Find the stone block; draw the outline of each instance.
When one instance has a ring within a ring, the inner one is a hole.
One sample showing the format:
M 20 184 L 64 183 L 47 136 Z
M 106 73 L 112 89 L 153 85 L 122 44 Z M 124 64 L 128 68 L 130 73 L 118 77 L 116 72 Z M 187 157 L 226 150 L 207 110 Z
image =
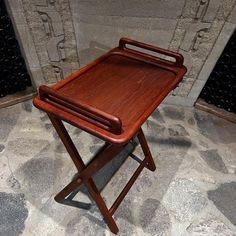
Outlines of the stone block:
M 191 89 L 195 81 L 195 79 L 191 78 L 186 78 L 183 80 L 184 81 L 180 83 L 179 88 L 177 92 L 177 95 L 182 97 L 186 97 Z
M 20 40 L 19 42 L 22 49 L 22 53 L 25 54 L 25 58 L 26 62 L 30 67 L 34 67 L 38 68 L 39 67 L 39 63 L 38 56 L 36 52 L 34 43 L 31 35 L 29 31 L 28 25 L 18 25 L 17 28 Z
M 44 44 L 40 44 L 38 45 L 36 44 L 35 46 L 37 53 L 40 63 L 41 67 L 48 66 L 49 64 L 49 59 L 47 51 Z
M 31 78 L 32 83 L 36 89 L 37 88 L 41 85 L 44 84 L 45 84 L 45 80 L 43 75 L 42 72 L 41 67 L 37 68 L 30 68 L 30 71 L 29 71 Z
M 231 182 L 227 183 L 224 183 L 222 184 L 215 190 L 208 191 L 208 198 L 213 201 L 216 206 L 228 219 L 232 224 L 236 225 L 236 213 L 235 215 L 236 209 L 236 186 L 236 182 Z
M 168 1 L 152 0 L 144 1 L 134 0 L 128 1 L 122 0 L 122 5 L 123 7 L 122 11 L 122 15 L 130 16 L 134 16 L 147 17 L 147 16 L 152 17 L 156 17 L 174 19 L 178 18 L 181 15 L 182 9 L 184 5 L 184 1 L 183 0 L 177 1 L 166 0 Z
M 199 214 L 206 206 L 207 204 L 207 200 L 204 195 L 196 185 L 191 181 L 187 179 L 176 179 L 171 183 L 167 192 L 163 199 L 163 201 L 166 207 L 170 210 L 177 221 L 182 222 L 190 221 L 194 219 L 195 215 Z
M 57 82 L 56 73 L 55 75 L 54 70 L 52 66 L 53 65 L 48 65 L 43 67 L 42 68 L 42 72 L 44 76 L 44 79 L 47 84 L 55 84 Z
M 225 1 L 221 1 L 221 3 L 216 15 L 216 19 L 221 20 L 222 20 L 226 21 L 230 14 L 231 15 L 235 14 L 235 1 L 233 0 L 223 0 Z
M 79 9 L 79 14 L 81 13 L 89 15 L 99 15 L 118 16 L 141 17 L 157 17 L 161 18 L 174 19 L 178 18 L 181 14 L 184 4 L 183 0 L 173 2 L 173 1 L 169 0 L 165 1 L 155 0 L 142 1 L 136 0 L 125 1 L 125 0 L 110 1 L 106 0 L 98 1 L 81 1 L 71 0 L 70 2 L 71 8 L 75 8 Z
M 228 226 L 218 219 L 216 218 L 208 217 L 210 218 L 203 218 L 198 221 L 200 222 L 196 222 L 192 224 L 187 228 L 187 232 L 189 232 L 189 235 L 194 236 L 207 236 L 211 235 L 223 236 L 234 236 L 236 235 Z
M 3 144 L 0 144 L 0 153 L 2 153 L 4 151 L 5 147 Z
M 231 23 L 236 24 L 236 4 L 231 12 L 232 13 L 228 16 L 227 21 Z
M 216 171 L 217 171 L 228 174 L 228 171 L 222 158 L 219 154 L 217 150 L 213 149 L 215 150 L 212 150 L 200 151 L 200 154 L 202 158 L 207 164 L 209 167 Z
M 70 0 L 70 5 L 72 10 L 75 9 L 79 9 L 79 13 L 84 13 L 88 15 L 97 15 L 106 16 L 104 15 L 113 16 L 139 16 L 144 14 L 145 17 L 153 16 L 151 15 L 157 16 L 160 11 L 161 13 L 161 6 L 170 4 L 171 1 L 167 1 L 168 3 L 160 1 L 145 1 L 145 2 L 133 0 L 129 1 L 130 2 L 120 0 L 112 1 L 103 0 L 101 1 L 82 1 Z M 176 14 L 176 11 L 174 11 L 174 14 Z M 174 10 L 173 6 L 172 9 Z
M 207 7 L 207 10 L 206 8 L 205 13 L 203 17 L 203 21 L 206 22 L 212 22 L 214 19 L 216 15 L 220 5 L 222 4 L 222 1 L 220 0 L 209 0 Z
M 182 17 L 185 18 L 191 18 L 189 19 L 195 18 L 196 15 L 200 4 L 200 1 L 192 0 L 187 0 L 185 4 L 185 7 L 183 8 Z
M 22 0 L 7 0 L 9 1 L 5 1 L 7 8 L 13 12 L 21 11 L 23 12 L 24 10 L 22 2 Z
M 140 208 L 140 213 L 139 218 L 140 224 L 144 232 L 149 234 L 152 235 L 168 235 L 170 232 L 169 227 L 170 229 L 171 224 L 170 217 L 166 209 L 165 208 L 158 200 L 149 198 L 145 200 Z
M 193 106 L 196 100 L 196 99 L 189 98 L 185 97 L 178 96 L 174 96 L 170 94 L 170 95 L 166 97 L 163 101 L 164 104 L 168 104 L 184 106 L 189 107 Z
M 199 130 L 202 135 L 211 140 L 216 144 L 221 143 L 225 145 L 228 144 L 234 144 L 236 139 L 236 133 L 235 124 L 227 121 L 227 125 L 224 124 L 225 120 L 218 117 L 212 115 L 212 114 L 204 112 L 196 112 L 194 116 Z
M 45 14 L 47 17 L 49 22 L 50 22 L 54 36 L 58 36 L 63 34 L 64 33 L 62 21 L 61 16 L 59 12 L 54 9 L 56 8 L 50 7 L 50 5 L 47 7 L 37 7 L 37 10 L 39 14 Z
M 12 14 L 12 22 L 15 28 L 16 27 L 19 25 L 27 25 L 27 23 L 25 15 L 23 11 L 13 11 Z
M 1 129 L 0 136 L 0 142 L 6 142 L 10 133 L 14 128 L 17 123 L 17 121 L 20 115 L 20 107 L 13 108 L 15 107 L 12 106 L 4 109 L 2 109 L 0 111 L 0 131 Z
M 195 80 L 193 85 L 190 91 L 189 92 L 188 97 L 193 99 L 197 99 L 203 88 L 206 82 L 207 81 L 200 80 L 196 79 L 198 80 Z
M 169 107 L 164 107 L 163 109 L 165 116 L 171 119 L 172 120 L 179 120 L 177 121 L 181 120 L 183 121 L 185 117 L 184 112 L 182 108 L 180 109 L 181 108 L 177 109 L 173 109 Z
M 26 206 L 26 202 L 25 199 L 24 194 L 18 194 L 12 193 L 0 192 L 1 209 L 0 210 L 1 219 L 0 223 L 1 235 L 18 235 L 22 234 L 25 228 L 25 222 L 28 216 L 29 212 Z
M 47 43 L 47 45 L 46 45 L 49 58 L 51 62 L 57 62 L 61 60 L 60 55 L 58 48 L 59 43 L 61 43 L 64 39 L 64 35 L 62 35 L 55 37 L 51 37 Z
M 168 128 L 169 135 L 174 137 L 189 136 L 189 134 L 184 127 L 185 126 L 183 126 L 179 124 L 175 124 L 177 125 L 173 125 Z
M 133 17 L 107 17 L 96 16 L 92 20 L 93 16 L 89 17 L 91 18 L 85 17 L 81 21 L 74 25 L 77 39 L 81 43 L 78 45 L 79 49 L 78 53 L 80 56 L 82 66 L 83 65 L 89 62 L 102 54 L 109 49 L 118 45 L 118 42 L 121 37 L 129 37 L 141 41 L 162 47 L 168 48 L 170 42 L 175 29 L 176 24 L 176 20 L 162 19 L 151 19 L 143 21 L 139 18 Z M 113 22 L 116 24 L 110 23 L 106 22 Z
M 35 0 L 35 5 L 40 6 L 46 6 L 47 4 L 47 0 Z
M 220 5 L 222 5 L 222 0 L 198 0 L 200 1 L 192 0 L 187 0 L 184 8 L 182 16 L 185 18 L 190 18 L 199 20 L 203 22 L 212 22 L 215 18 L 217 16 Z
M 188 51 L 192 49 L 193 47 L 194 42 L 197 32 L 199 32 L 201 30 L 206 30 L 210 28 L 210 24 L 208 23 L 196 22 L 198 23 L 193 22 L 195 23 L 190 23 L 186 28 L 185 35 L 181 44 L 180 48 L 184 50 L 184 51 Z
M 7 145 L 8 152 L 16 156 L 21 157 L 32 157 L 38 153 L 38 151 L 44 148 L 49 144 L 48 140 L 39 139 L 35 139 L 25 138 L 21 137 L 23 138 L 18 138 L 10 140 Z
M 228 41 L 234 30 L 235 26 L 231 23 L 226 22 L 223 27 L 214 45 L 214 46 L 208 56 L 200 72 L 199 73 L 196 81 L 199 81 L 194 84 L 189 94 L 189 97 L 196 100 L 200 94 L 201 90 L 198 90 L 201 86 L 205 84 L 207 80 L 223 50 L 227 41 Z M 204 81 L 202 82 L 201 83 L 199 80 Z
M 121 15 L 122 9 L 123 8 L 120 0 L 113 0 L 109 1 L 105 0 L 96 1 L 90 0 L 86 1 L 80 0 L 76 2 L 78 2 L 78 13 L 80 14 L 81 12 L 90 15 Z M 77 0 L 72 0 L 75 1 Z

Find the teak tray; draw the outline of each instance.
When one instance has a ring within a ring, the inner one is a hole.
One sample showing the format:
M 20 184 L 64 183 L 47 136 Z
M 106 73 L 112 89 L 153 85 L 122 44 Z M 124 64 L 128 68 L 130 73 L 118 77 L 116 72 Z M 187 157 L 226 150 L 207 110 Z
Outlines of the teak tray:
M 123 144 L 128 142 L 137 132 L 145 121 L 161 102 L 178 84 L 186 73 L 186 69 L 183 65 L 183 58 L 180 54 L 125 38 L 121 38 L 119 46 L 115 48 L 65 79 L 61 81 L 51 88 L 42 85 L 39 90 L 39 96 L 34 99 L 34 105 L 40 109 L 47 112 L 106 141 L 116 144 Z M 169 57 L 168 59 L 158 58 L 158 54 Z M 157 53 L 157 56 L 148 54 L 148 51 Z M 140 49 L 145 49 L 145 52 L 141 52 Z M 167 60 L 170 58 L 174 60 Z
M 122 38 L 119 43 L 119 47 L 113 49 L 87 66 L 79 70 L 51 88 L 44 86 L 40 86 L 39 91 L 39 96 L 34 99 L 34 105 L 40 109 L 46 111 L 51 121 L 73 162 L 78 172 L 69 184 L 54 197 L 57 202 L 82 208 L 88 208 L 88 204 L 72 200 L 79 186 L 85 185 L 90 195 L 96 203 L 108 226 L 113 233 L 117 233 L 119 229 L 116 223 L 112 217 L 126 195 L 138 177 L 141 172 L 145 167 L 151 171 L 155 171 L 156 166 L 152 156 L 143 132 L 141 126 L 158 105 L 167 95 L 181 80 L 187 69 L 183 66 L 183 58 L 180 54 L 142 43 L 133 40 Z M 138 167 L 133 174 L 110 208 L 108 208 L 102 197 L 100 192 L 94 182 L 92 177 L 124 149 L 135 135 L 139 141 L 144 155 L 143 160 L 139 160 L 135 155 L 128 154 L 140 163 Z M 82 129 L 106 141 L 88 164 L 84 163 L 69 134 L 63 124 L 62 120 Z M 155 56 L 149 54 L 150 51 L 170 57 L 175 60 L 172 61 Z M 138 51 L 137 48 L 145 49 L 148 53 Z M 130 47 L 136 47 L 136 49 Z

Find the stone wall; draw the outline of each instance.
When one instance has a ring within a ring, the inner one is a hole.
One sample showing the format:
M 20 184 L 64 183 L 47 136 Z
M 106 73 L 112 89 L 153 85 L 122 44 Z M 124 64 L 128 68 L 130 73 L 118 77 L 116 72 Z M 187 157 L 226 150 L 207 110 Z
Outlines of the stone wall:
M 23 28 L 28 29 L 29 35 L 23 34 L 22 48 L 27 47 L 24 40 L 31 41 L 33 50 L 28 50 L 31 54 L 34 50 L 33 60 L 37 59 L 37 68 L 41 69 L 44 80 L 36 83 L 54 83 L 79 67 L 79 59 L 81 67 L 116 45 L 120 37 L 129 37 L 141 41 L 180 52 L 184 55 L 188 73 L 183 82 L 165 101 L 172 104 L 193 105 L 236 25 L 236 13 L 235 0 L 156 0 L 85 0 L 33 0 L 9 0 L 9 8 L 12 12 L 13 18 L 20 34 Z M 22 23 L 25 27 L 20 27 L 16 12 L 22 9 L 21 14 L 26 20 Z M 13 6 L 21 3 L 21 8 Z M 32 60 L 28 60 L 30 66 Z
M 7 4 L 15 24 L 15 29 L 20 39 L 22 49 L 25 53 L 26 60 L 30 71 L 37 69 L 37 78 L 33 73 L 32 76 L 33 80 L 36 87 L 43 83 L 52 84 L 71 74 L 74 71 L 79 68 L 79 62 L 76 47 L 76 43 L 70 7 L 68 0 L 61 0 L 57 1 L 51 0 L 8 0 Z

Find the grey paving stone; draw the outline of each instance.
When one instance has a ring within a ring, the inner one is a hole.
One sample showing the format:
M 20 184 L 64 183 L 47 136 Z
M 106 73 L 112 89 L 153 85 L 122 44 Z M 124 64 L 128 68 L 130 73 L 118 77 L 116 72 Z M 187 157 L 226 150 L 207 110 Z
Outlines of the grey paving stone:
M 125 198 L 117 210 L 115 214 L 115 219 L 117 219 L 117 223 L 119 228 L 119 235 L 125 236 L 128 235 L 136 235 L 135 230 L 134 217 L 132 214 L 133 210 L 132 203 L 132 197 L 130 198 Z
M 209 146 L 208 143 L 201 140 L 199 140 L 198 143 L 201 147 L 206 148 L 210 147 Z
M 22 103 L 22 107 L 25 111 L 30 112 L 32 112 L 32 101 L 30 100 L 31 101 L 27 101 Z
M 165 129 L 166 129 L 164 125 L 162 123 L 161 125 L 156 122 L 155 122 L 151 120 L 147 120 L 145 123 L 146 129 L 149 133 L 149 131 L 152 133 L 157 135 L 158 136 L 162 136 L 164 133 Z
M 146 171 L 143 171 L 139 177 L 137 182 L 135 184 L 134 188 L 137 189 L 138 192 L 142 192 L 146 190 L 147 189 L 151 188 L 151 187 L 153 184 L 152 178 L 152 174 L 148 171 L 144 170 Z
M 56 153 L 66 153 L 67 152 L 65 146 L 64 147 L 63 143 L 60 142 L 55 145 L 55 149 L 54 149 Z
M 53 126 L 51 123 L 45 123 L 44 125 L 47 130 L 49 130 L 54 127 Z
M 81 215 L 76 218 L 73 219 L 67 224 L 66 231 L 65 235 L 68 236 L 95 236 L 93 235 L 105 236 L 105 230 L 106 226 L 104 222 L 100 219 L 95 218 L 91 215 L 85 213 L 84 215 Z
M 44 114 L 44 112 L 42 116 L 40 116 L 40 120 L 44 122 L 47 121 L 49 121 L 49 119 L 47 115 L 48 114 Z
M 175 217 L 179 222 L 191 221 L 194 217 L 195 215 L 199 213 L 204 209 L 207 204 L 207 199 L 205 198 L 203 194 L 197 186 L 191 181 L 187 179 L 177 179 L 171 183 L 167 192 L 164 198 L 165 205 L 166 205 Z
M 95 175 L 94 179 L 98 189 L 103 189 L 109 181 L 114 174 L 118 171 L 121 166 L 125 161 L 128 157 L 128 154 L 134 149 L 133 145 L 129 144 L 128 144 L 126 148 L 120 153 L 110 162 L 106 165 L 96 174 Z M 122 186 L 123 181 L 125 181 L 126 180 L 119 179 L 119 181 L 116 181 L 114 188 L 118 189 L 122 189 L 117 185 L 121 184 Z M 125 174 L 127 174 L 126 172 Z M 128 168 L 127 169 L 128 171 Z
M 214 141 L 220 144 L 219 149 L 223 144 L 228 153 L 223 157 L 227 166 L 234 165 L 233 154 L 235 149 L 232 143 L 234 139 L 234 126 L 228 122 L 216 120 L 212 116 L 206 117 L 205 113 L 198 112 L 198 120 L 194 126 L 194 117 L 191 122 L 187 121 L 195 114 L 186 110 L 186 117 L 179 115 L 185 111 L 180 108 L 168 106 L 168 117 L 162 107 L 143 127 L 150 148 L 157 165 L 157 171 L 151 172 L 145 168 L 120 206 L 114 216 L 120 230 L 119 235 L 127 236 L 145 235 L 155 235 L 170 236 L 176 225 L 170 223 L 176 220 L 180 230 L 188 235 L 210 235 L 231 235 L 229 229 L 219 220 L 210 218 L 198 219 L 199 215 L 206 205 L 207 200 L 196 183 L 200 179 L 204 189 L 217 188 L 218 180 L 211 181 L 210 176 L 206 175 L 206 181 L 202 181 L 205 177 L 188 179 L 179 179 L 178 176 L 186 173 L 191 178 L 192 162 L 196 161 L 197 169 L 194 164 L 195 171 L 202 173 L 209 169 L 207 163 L 201 159 L 199 166 L 196 158 L 190 149 L 193 145 L 193 152 L 197 146 L 201 150 L 208 150 L 202 152 L 213 167 L 222 171 L 221 175 L 225 175 L 221 157 L 214 157 L 219 154 L 214 151 L 215 146 Z M 28 138 L 23 137 L 6 142 L 0 142 L 6 146 L 0 162 L 3 170 L 1 176 L 8 174 L 8 178 L 2 178 L 3 186 L 10 187 L 12 191 L 23 193 L 29 203 L 31 217 L 27 223 L 27 229 L 21 234 L 35 230 L 37 235 L 44 231 L 46 236 L 56 231 L 56 235 L 64 234 L 68 236 L 83 235 L 112 235 L 95 206 L 93 210 L 85 211 L 56 203 L 53 198 L 58 191 L 70 181 L 76 171 L 59 139 L 49 144 L 47 140 L 34 140 L 30 142 Z M 126 155 L 122 153 L 94 177 L 99 189 L 103 189 L 107 182 L 107 186 L 102 192 L 106 201 L 110 204 L 119 193 L 137 167 L 137 162 L 130 158 L 126 159 Z M 208 192 L 208 196 L 214 201 L 219 210 L 224 211 L 225 216 L 235 222 L 234 214 L 235 210 L 235 184 L 229 183 L 231 187 L 220 187 L 213 191 Z M 97 148 L 102 144 L 99 139 L 88 137 L 84 133 L 67 126 L 83 158 L 90 156 L 89 147 Z M 11 174 L 7 167 L 7 159 L 3 157 L 6 153 L 10 162 L 14 160 L 10 157 L 17 155 L 20 167 Z M 30 120 L 32 115 L 35 123 L 35 112 L 27 113 L 20 104 L 21 124 Z M 85 191 L 82 187 L 74 200 L 89 201 L 86 197 L 82 198 Z M 39 127 L 45 132 L 44 124 L 48 122 L 46 118 L 40 119 L 39 115 L 39 123 L 44 123 Z M 138 145 L 136 156 L 144 157 Z M 226 173 L 225 177 L 232 180 L 235 175 Z M 214 207 L 209 209 L 219 215 L 219 211 Z M 36 230 L 32 222 L 36 219 L 38 226 Z M 20 129 L 12 129 L 11 137 Z M 226 130 L 224 134 L 220 137 L 222 130 Z M 53 133 L 54 128 L 47 131 Z M 185 132 L 190 132 L 188 137 Z M 186 230 L 186 224 L 190 226 Z M 159 119 L 160 115 L 164 122 Z
M 154 188 L 156 188 L 155 195 L 157 199 L 162 199 L 163 197 L 166 193 L 172 180 L 176 174 L 181 164 L 185 158 L 188 158 L 184 152 L 177 152 L 177 153 L 174 151 L 167 154 L 166 151 L 162 151 L 164 152 L 160 152 L 154 156 L 154 160 L 156 164 L 157 168 L 157 170 L 153 173 L 148 173 L 148 175 L 153 175 L 154 179 L 153 181 L 152 179 L 152 188 L 150 188 L 150 190 Z M 158 146 L 157 149 L 158 151 Z
M 49 144 L 50 143 L 46 140 L 40 139 L 21 138 L 17 138 L 8 142 L 7 149 L 11 152 L 15 154 L 15 155 L 32 157 Z
M 89 147 L 89 149 L 91 153 L 92 154 L 96 153 L 97 149 L 98 151 L 98 146 L 97 145 L 93 145 Z
M 193 119 L 192 117 L 188 119 L 188 124 L 193 125 L 195 125 L 195 122 L 194 117 Z
M 82 129 L 76 128 L 73 132 L 74 135 L 78 136 L 82 133 L 80 132 L 84 132 L 81 130 Z
M 28 210 L 26 207 L 25 198 L 24 200 L 24 195 L 20 194 L 14 194 L 10 193 L 0 192 L 0 235 L 3 236 L 16 236 L 22 234 L 24 230 L 25 226 L 25 220 L 27 219 L 28 215 Z
M 209 138 L 215 142 L 219 141 L 218 140 L 216 131 L 214 127 L 213 126 L 211 117 L 207 113 L 200 111 L 196 111 L 195 110 L 194 115 L 198 128 L 202 135 L 203 135 L 208 138 Z
M 208 192 L 208 198 L 213 201 L 216 206 L 235 226 L 236 224 L 236 182 L 228 182 L 230 183 L 225 183 L 220 185 L 217 189 L 209 191 Z
M 168 235 L 167 232 L 168 232 L 171 225 L 171 223 L 169 215 L 167 211 L 163 205 L 157 200 L 155 199 L 150 198 L 145 200 L 140 208 L 139 222 L 142 228 L 145 233 L 149 233 L 151 235 L 161 236 L 162 235 Z
M 163 108 L 163 110 L 165 115 L 169 118 L 173 120 L 184 120 L 185 117 L 184 110 L 182 107 L 167 107 L 169 106 Z
M 48 196 L 50 196 L 52 188 L 53 187 L 56 180 L 60 174 L 60 168 L 62 164 L 61 160 L 59 159 L 58 158 L 55 162 L 52 158 L 46 157 L 41 157 L 37 158 L 33 158 L 23 164 L 14 174 L 19 182 L 21 183 L 22 188 L 27 196 L 27 197 L 31 197 L 36 200 L 43 197 L 44 193 Z
M 93 144 L 101 144 L 105 142 L 99 138 L 98 138 L 94 136 L 92 136 L 92 140 Z
M 209 218 L 211 219 L 201 219 L 199 222 L 191 224 L 187 229 L 191 236 L 236 236 L 236 233 L 232 231 L 229 227 L 219 220 L 214 218 L 215 219 Z
M 221 156 L 219 155 L 217 150 L 207 150 L 205 151 L 201 151 L 199 152 L 201 156 L 208 165 L 213 169 L 220 172 L 224 173 L 228 173 L 228 171 L 225 165 Z
M 16 179 L 14 175 L 12 175 L 7 179 L 9 180 L 7 180 L 11 188 L 17 190 L 21 188 L 21 186 L 20 182 Z
M 223 119 L 219 118 L 215 116 L 202 111 L 196 110 L 195 109 L 194 116 L 195 118 L 200 132 L 206 137 L 210 139 L 214 142 L 216 143 L 220 142 L 226 144 L 235 143 L 236 137 L 236 125 Z
M 169 135 L 172 136 L 188 136 L 189 134 L 183 126 L 179 124 L 178 124 L 171 126 L 169 129 L 168 127 Z
M 0 145 L 0 153 L 5 149 L 5 145 L 1 144 Z
M 16 124 L 19 117 L 21 111 L 21 107 L 17 105 L 15 106 L 9 107 L 4 109 L 0 109 L 0 131 L 1 129 L 0 136 L 0 142 L 5 141 L 6 141 L 7 138 L 9 134 Z
M 153 115 L 151 115 L 153 119 L 154 119 L 158 122 L 161 123 L 165 123 L 165 121 L 163 117 L 158 109 L 157 109 L 151 114 Z
M 160 138 L 151 137 L 151 140 L 149 136 L 148 139 L 149 140 L 156 143 L 161 147 L 159 148 L 172 149 L 182 149 L 186 150 L 190 148 L 192 144 L 192 141 L 188 138 L 184 137 L 180 137 Z

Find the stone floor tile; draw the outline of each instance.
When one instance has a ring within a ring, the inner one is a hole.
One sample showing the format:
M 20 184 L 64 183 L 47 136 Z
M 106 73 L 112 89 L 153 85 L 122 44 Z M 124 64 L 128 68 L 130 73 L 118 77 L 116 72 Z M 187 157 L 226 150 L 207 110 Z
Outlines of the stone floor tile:
M 147 169 L 143 171 L 115 213 L 114 217 L 120 230 L 119 235 L 166 236 L 235 235 L 236 229 L 235 209 L 236 181 L 235 172 L 236 168 L 235 155 L 236 125 L 198 110 L 174 106 L 161 105 L 145 123 L 143 129 L 146 136 L 157 167 L 157 171 L 151 172 Z M 53 198 L 76 174 L 76 170 L 57 134 L 45 114 L 33 107 L 31 101 L 22 103 L 0 110 L 0 236 L 5 235 L 43 236 L 104 235 L 109 236 L 113 235 L 109 230 L 97 208 L 91 201 L 85 188 L 79 188 L 75 200 L 93 204 L 88 211 L 56 203 Z M 135 160 L 127 157 L 128 153 L 134 149 L 134 154 L 142 159 L 144 156 L 138 143 L 132 144 L 97 174 L 94 178 L 107 204 L 111 205 L 138 165 Z M 71 135 L 83 159 L 87 163 L 104 142 L 87 134 L 81 130 L 66 124 L 66 127 Z

